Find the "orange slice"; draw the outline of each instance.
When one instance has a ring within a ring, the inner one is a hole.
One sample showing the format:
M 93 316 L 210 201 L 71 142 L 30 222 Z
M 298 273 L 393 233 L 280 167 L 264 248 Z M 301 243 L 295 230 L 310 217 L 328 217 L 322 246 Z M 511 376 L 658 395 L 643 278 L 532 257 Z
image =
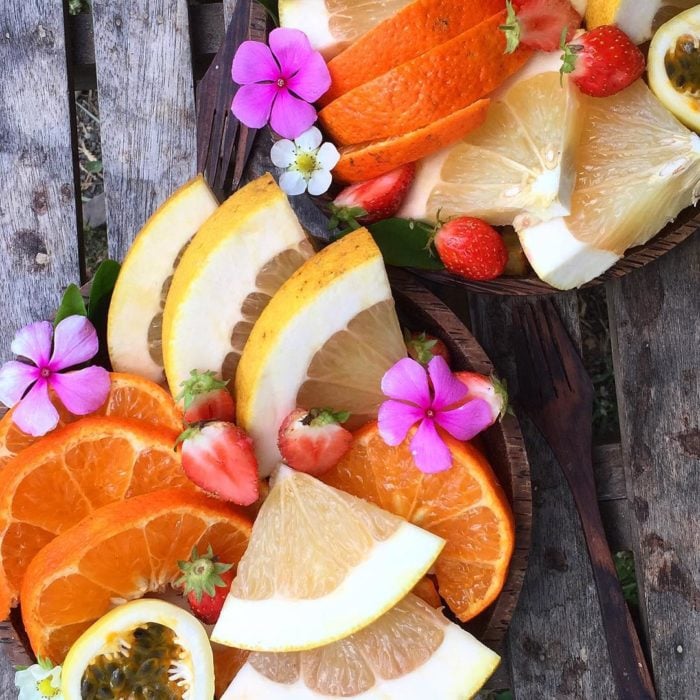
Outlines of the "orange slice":
M 364 145 L 341 148 L 341 158 L 334 171 L 334 175 L 347 182 L 361 182 L 375 178 L 403 165 L 419 160 L 457 141 L 471 131 L 479 127 L 485 121 L 490 100 L 483 99 L 434 123 L 404 135 L 385 140 Z
M 379 437 L 376 421 L 356 432 L 352 449 L 335 468 L 321 477 L 326 483 L 367 500 L 445 539 L 447 543 L 434 566 L 439 593 L 460 620 L 466 621 L 477 615 L 496 599 L 505 581 L 514 545 L 514 520 L 508 502 L 489 464 L 480 452 L 470 444 L 457 441 L 447 435 L 442 435 L 453 456 L 452 468 L 437 474 L 424 474 L 415 467 L 407 441 L 397 447 L 389 447 Z
M 167 391 L 153 382 L 137 375 L 122 373 L 110 373 L 111 387 L 106 403 L 94 415 L 103 415 L 128 418 L 141 421 L 175 431 L 182 430 L 182 414 Z M 12 457 L 27 447 L 36 442 L 37 438 L 22 432 L 12 421 L 12 410 L 0 420 L 0 471 Z M 80 418 L 69 413 L 57 400 L 55 404 L 59 414 L 59 422 L 57 429 Z
M 34 652 L 57 663 L 62 662 L 70 646 L 93 622 L 120 603 L 142 597 L 145 593 L 162 591 L 180 577 L 177 561 L 189 558 L 193 545 L 203 552 L 210 544 L 221 561 L 237 564 L 247 545 L 250 532 L 250 521 L 229 505 L 200 493 L 179 489 L 165 489 L 102 507 L 48 544 L 33 560 L 26 573 L 21 595 L 23 622 Z
M 176 432 L 129 420 L 107 417 L 89 417 L 56 431 L 25 450 L 5 466 L 0 483 L 0 619 L 4 619 L 17 599 L 24 573 L 32 558 L 42 547 L 96 509 L 106 504 L 167 487 L 180 486 L 195 489 L 182 470 L 179 457 L 173 448 L 177 436 Z
M 505 20 L 505 13 L 501 12 L 446 42 L 415 58 L 348 92 L 332 102 L 321 111 L 319 117 L 331 140 L 339 147 L 387 139 L 414 131 L 467 106 L 494 90 L 525 63 L 532 53 L 521 47 L 511 54 L 505 54 L 505 34 L 498 28 Z

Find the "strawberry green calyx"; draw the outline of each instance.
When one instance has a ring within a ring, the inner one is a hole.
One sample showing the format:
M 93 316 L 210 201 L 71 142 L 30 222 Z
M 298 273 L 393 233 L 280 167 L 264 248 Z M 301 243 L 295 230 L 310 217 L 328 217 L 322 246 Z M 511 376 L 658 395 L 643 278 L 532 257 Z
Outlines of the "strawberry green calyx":
M 508 414 L 514 415 L 512 409 L 509 403 L 509 396 L 506 380 L 499 380 L 494 374 L 490 378 L 492 384 L 496 395 L 501 402 L 501 409 L 497 418 L 499 422 Z
M 356 219 L 367 216 L 368 212 L 363 208 L 359 206 L 350 207 L 346 206 L 339 206 L 331 203 L 328 208 L 330 216 L 327 227 L 330 231 L 340 227 L 341 224 L 347 224 L 351 230 L 358 230 L 361 226 Z
M 507 17 L 505 23 L 498 28 L 505 33 L 506 41 L 506 48 L 505 53 L 513 54 L 520 44 L 521 34 L 521 25 L 511 0 L 506 0 Z
M 578 54 L 582 53 L 584 50 L 584 46 L 577 44 L 566 44 L 567 28 L 565 27 L 562 32 L 560 47 L 564 53 L 561 57 L 562 63 L 560 70 L 560 74 L 562 77 L 566 74 L 572 73 L 576 67 Z
M 349 419 L 351 414 L 346 411 L 341 411 L 335 412 L 331 409 L 319 409 L 315 408 L 310 410 L 307 416 L 303 419 L 302 424 L 314 427 L 322 427 L 328 425 L 341 424 L 345 422 Z
M 192 424 L 187 427 L 177 438 L 174 445 L 175 450 L 179 444 L 189 439 L 191 439 L 201 432 L 201 424 Z
M 206 553 L 199 555 L 196 546 L 192 550 L 190 561 L 178 561 L 178 566 L 183 574 L 176 582 L 175 586 L 183 586 L 185 595 L 192 593 L 199 604 L 205 594 L 213 597 L 216 593 L 216 587 L 223 587 L 227 585 L 220 575 L 231 569 L 233 565 L 219 563 L 210 545 Z
M 217 379 L 213 371 L 201 372 L 197 370 L 191 370 L 189 378 L 181 383 L 182 391 L 176 396 L 176 400 L 182 401 L 185 409 L 189 408 L 196 397 L 202 394 L 226 388 L 228 381 Z
M 417 336 L 413 336 L 407 329 L 404 333 L 405 342 L 410 357 L 411 357 L 421 364 L 425 366 L 433 359 L 434 355 L 433 350 L 438 342 L 437 338 L 429 339 L 425 331 Z

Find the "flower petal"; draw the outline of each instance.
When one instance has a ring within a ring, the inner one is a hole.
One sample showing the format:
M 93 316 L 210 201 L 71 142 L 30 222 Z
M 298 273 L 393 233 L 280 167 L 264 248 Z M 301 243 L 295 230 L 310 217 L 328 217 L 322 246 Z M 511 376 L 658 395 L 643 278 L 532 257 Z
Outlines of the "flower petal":
M 54 347 L 49 366 L 53 373 L 87 361 L 95 356 L 99 349 L 99 345 L 96 330 L 90 321 L 85 316 L 75 315 L 63 319 L 56 327 L 54 334 Z
M 307 184 L 305 179 L 298 171 L 292 170 L 282 174 L 279 180 L 279 186 L 285 193 L 291 196 L 303 194 L 306 190 Z
M 276 82 L 281 76 L 280 68 L 267 45 L 257 41 L 245 41 L 240 45 L 233 59 L 231 72 L 233 81 L 240 85 L 245 85 L 265 81 Z
M 26 395 L 15 407 L 12 414 L 12 420 L 22 431 L 36 437 L 42 436 L 55 428 L 58 423 L 59 416 L 57 411 L 51 402 L 48 395 L 48 383 L 44 378 L 40 378 Z
M 340 159 L 340 154 L 336 146 L 328 141 L 321 146 L 316 155 L 316 160 L 320 167 L 331 171 L 337 164 Z
M 452 454 L 437 431 L 433 421 L 429 419 L 424 419 L 419 426 L 411 441 L 410 448 L 416 465 L 422 472 L 431 474 L 441 472 L 450 468 L 452 464 Z
M 297 137 L 294 142 L 297 147 L 305 151 L 316 151 L 321 146 L 322 140 L 322 135 L 320 130 L 316 127 L 312 127 Z
M 309 129 L 315 123 L 317 116 L 315 108 L 306 102 L 294 96 L 287 89 L 280 89 L 272 107 L 270 123 L 273 130 L 284 138 L 295 139 Z
M 288 168 L 295 162 L 297 153 L 295 143 L 287 139 L 281 139 L 273 144 L 271 151 L 271 159 L 274 165 L 281 168 Z
M 297 29 L 287 28 L 275 28 L 269 35 L 268 41 L 271 50 L 280 67 L 282 76 L 288 80 L 304 67 L 311 57 L 315 53 L 305 33 Z
M 331 77 L 325 61 L 320 53 L 313 51 L 305 60 L 296 73 L 287 79 L 287 88 L 303 99 L 311 103 L 315 102 L 324 94 L 328 91 L 331 85 Z
M 424 418 L 424 410 L 416 406 L 399 401 L 389 400 L 381 404 L 378 413 L 378 428 L 379 434 L 385 443 L 391 446 L 396 446 L 402 443 L 411 427 Z
M 493 424 L 491 406 L 484 399 L 474 399 L 453 410 L 447 411 L 437 411 L 435 418 L 437 423 L 454 437 L 460 440 L 469 440 Z
M 100 408 L 106 400 L 110 390 L 110 374 L 103 368 L 96 365 L 79 370 L 60 374 L 54 374 L 49 380 L 50 385 L 66 408 L 74 415 L 85 415 L 93 412 Z
M 434 395 L 433 402 L 433 408 L 437 411 L 453 405 L 462 400 L 467 396 L 468 390 L 466 386 L 458 379 L 453 374 L 444 358 L 440 356 L 436 356 L 428 363 L 428 370 L 433 388 Z
M 428 409 L 431 405 L 431 400 L 427 375 L 424 367 L 411 358 L 403 358 L 384 374 L 381 383 L 381 390 L 387 397 L 413 403 L 423 409 Z
M 329 170 L 322 169 L 314 171 L 308 182 L 308 190 L 309 194 L 316 196 L 324 194 L 330 187 L 332 183 L 332 177 Z
M 41 321 L 29 324 L 18 331 L 15 336 L 11 344 L 11 349 L 13 353 L 19 356 L 25 357 L 33 361 L 36 365 L 41 367 L 47 364 L 50 356 L 51 350 L 53 331 L 53 325 L 47 321 Z
M 234 97 L 231 108 L 234 115 L 240 122 L 251 128 L 261 128 L 266 125 L 269 120 L 272 107 L 279 90 L 275 84 L 249 84 L 239 88 Z
M 40 377 L 40 371 L 37 367 L 22 362 L 14 361 L 9 361 L 0 368 L 0 402 L 9 407 L 14 406 L 22 397 L 31 384 Z

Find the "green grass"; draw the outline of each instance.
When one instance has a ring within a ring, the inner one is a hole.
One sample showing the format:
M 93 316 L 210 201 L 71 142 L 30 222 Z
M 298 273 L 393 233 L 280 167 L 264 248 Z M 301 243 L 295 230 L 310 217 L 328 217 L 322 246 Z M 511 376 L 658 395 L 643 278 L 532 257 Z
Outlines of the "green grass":
M 634 564 L 634 557 L 632 551 L 619 551 L 614 556 L 614 561 L 618 577 L 620 581 L 624 597 L 628 604 L 635 607 L 639 607 L 639 600 L 638 587 Z
M 90 0 L 68 0 L 68 10 L 69 14 L 73 15 L 77 15 L 86 12 L 90 12 L 91 9 L 90 4 Z

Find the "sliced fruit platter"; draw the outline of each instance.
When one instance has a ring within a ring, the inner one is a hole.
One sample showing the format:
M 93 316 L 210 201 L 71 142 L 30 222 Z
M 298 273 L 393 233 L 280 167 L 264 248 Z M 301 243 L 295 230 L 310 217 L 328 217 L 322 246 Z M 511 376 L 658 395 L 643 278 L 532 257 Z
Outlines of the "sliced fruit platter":
M 454 315 L 404 271 L 388 276 L 380 250 L 367 230 L 361 227 L 316 252 L 274 177 L 265 173 L 219 204 L 201 175 L 179 188 L 144 225 L 117 274 L 111 260 L 97 272 L 87 306 L 75 285 L 67 290 L 53 321 L 37 321 L 18 331 L 11 345 L 17 358 L 0 367 L 0 400 L 10 408 L 0 422 L 0 618 L 9 617 L 26 664 L 15 673 L 19 700 L 64 699 L 194 700 L 272 698 L 469 698 L 476 694 L 498 665 L 500 647 L 520 590 L 529 546 L 530 489 L 527 463 L 516 419 L 508 411 L 507 393 L 481 349 Z
M 280 185 L 289 195 L 313 194 L 328 220 L 324 238 L 331 241 L 360 225 L 368 226 L 389 264 L 408 268 L 435 281 L 494 293 L 531 294 L 579 287 L 624 274 L 655 259 L 692 234 L 700 225 L 696 204 L 700 193 L 700 106 L 700 8 L 694 0 L 485 0 L 477 1 L 419 0 L 281 0 L 264 4 L 278 16 L 280 27 L 270 31 L 268 43 L 242 41 L 233 59 L 233 115 L 250 129 L 269 125 L 279 139 L 265 157 L 281 170 Z

